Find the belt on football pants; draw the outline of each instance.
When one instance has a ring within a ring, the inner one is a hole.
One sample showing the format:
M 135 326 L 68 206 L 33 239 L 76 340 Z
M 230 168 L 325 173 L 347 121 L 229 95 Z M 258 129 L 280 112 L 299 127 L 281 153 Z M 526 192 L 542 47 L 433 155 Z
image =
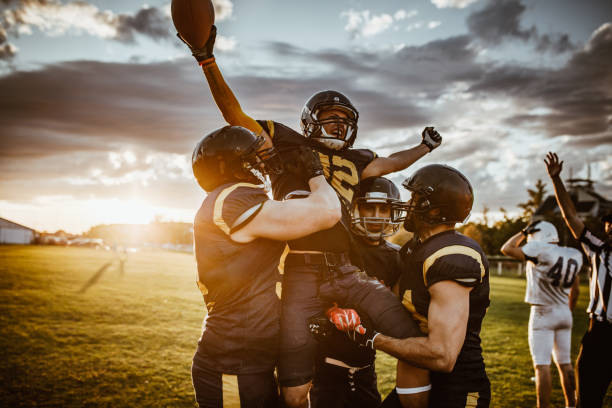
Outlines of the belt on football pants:
M 286 258 L 285 263 L 286 266 L 317 266 L 321 270 L 323 279 L 333 279 L 333 277 L 355 272 L 360 269 L 351 264 L 350 259 L 347 253 L 322 252 L 314 251 L 309 251 L 307 252 L 289 252 Z

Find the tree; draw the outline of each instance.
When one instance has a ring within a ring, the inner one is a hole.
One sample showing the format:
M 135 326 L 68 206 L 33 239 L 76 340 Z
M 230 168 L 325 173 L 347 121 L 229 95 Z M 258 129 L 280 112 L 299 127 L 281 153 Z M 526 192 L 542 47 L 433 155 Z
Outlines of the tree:
M 537 209 L 542 203 L 545 197 L 547 192 L 545 183 L 540 179 L 538 179 L 535 186 L 535 189 L 527 189 L 528 194 L 529 198 L 526 202 L 518 204 L 518 207 L 523 209 L 522 217 L 526 220 L 530 219 Z

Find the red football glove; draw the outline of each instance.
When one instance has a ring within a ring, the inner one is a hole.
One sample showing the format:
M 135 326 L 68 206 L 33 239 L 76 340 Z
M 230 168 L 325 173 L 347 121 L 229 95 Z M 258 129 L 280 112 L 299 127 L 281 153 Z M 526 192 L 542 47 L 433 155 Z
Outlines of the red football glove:
M 326 315 L 330 321 L 334 324 L 337 329 L 344 332 L 354 331 L 360 334 L 365 334 L 366 329 L 361 324 L 360 318 L 357 312 L 353 309 L 343 309 L 334 304 L 335 305 L 326 311 Z

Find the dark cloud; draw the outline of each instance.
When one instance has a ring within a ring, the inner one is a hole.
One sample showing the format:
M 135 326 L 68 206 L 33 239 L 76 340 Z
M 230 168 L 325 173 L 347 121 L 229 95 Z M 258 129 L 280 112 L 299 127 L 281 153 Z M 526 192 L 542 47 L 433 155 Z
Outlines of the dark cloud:
M 515 39 L 523 41 L 534 41 L 537 51 L 550 51 L 556 53 L 561 53 L 569 51 L 575 47 L 570 40 L 568 34 L 540 35 L 536 27 L 524 28 L 521 27 L 521 20 L 526 8 L 521 0 L 491 0 L 484 8 L 471 14 L 467 20 L 468 27 L 471 33 L 480 41 L 489 45 L 498 45 L 508 39 Z
M 170 31 L 172 25 L 170 19 L 161 9 L 153 7 L 144 7 L 132 14 L 113 14 L 107 11 L 102 11 L 93 5 L 85 1 L 75 1 L 64 3 L 57 0 L 3 0 L 0 6 L 0 59 L 8 60 L 14 56 L 16 48 L 7 46 L 9 37 L 18 37 L 20 27 L 36 26 L 40 22 L 31 16 L 42 16 L 51 12 L 55 15 L 62 15 L 63 10 L 69 13 L 63 18 L 58 18 L 57 27 L 51 27 L 61 32 L 78 25 L 73 19 L 81 18 L 78 13 L 82 13 L 82 18 L 95 21 L 98 26 L 105 27 L 111 32 L 109 39 L 126 43 L 134 43 L 137 35 L 145 36 L 157 41 L 174 38 Z M 50 28 L 45 26 L 39 28 L 44 30 Z M 92 33 L 98 32 L 92 29 Z
M 489 70 L 482 79 L 472 84 L 471 91 L 485 95 L 495 93 L 502 95 L 510 95 L 520 100 L 529 101 L 531 105 L 547 107 L 552 113 L 538 115 L 520 114 L 508 118 L 507 124 L 531 126 L 540 122 L 540 128 L 552 136 L 569 135 L 577 136 L 604 133 L 609 136 L 612 132 L 610 120 L 612 113 L 612 24 L 608 23 L 598 28 L 583 49 L 573 54 L 565 66 L 558 69 L 537 69 L 514 66 L 504 66 Z
M 136 14 L 132 15 L 121 14 L 117 16 L 116 22 L 117 34 L 116 38 L 121 41 L 128 42 L 134 42 L 134 34 L 137 33 L 151 38 L 157 40 L 169 38 L 170 20 L 162 11 L 156 8 L 141 8 Z

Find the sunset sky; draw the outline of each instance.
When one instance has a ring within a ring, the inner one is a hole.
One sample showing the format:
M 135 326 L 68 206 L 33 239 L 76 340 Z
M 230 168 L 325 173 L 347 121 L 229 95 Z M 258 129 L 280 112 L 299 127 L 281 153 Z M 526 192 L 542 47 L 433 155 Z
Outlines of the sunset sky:
M 542 160 L 548 150 L 556 151 L 565 162 L 565 174 L 586 177 L 588 166 L 598 192 L 612 199 L 612 1 L 608 0 L 393 0 L 282 1 L 278 0 L 216 0 L 218 35 L 216 54 L 218 64 L 246 112 L 257 119 L 273 119 L 299 130 L 298 117 L 304 102 L 318 90 L 333 89 L 346 93 L 360 112 L 357 146 L 370 148 L 383 155 L 415 145 L 424 126 L 434 125 L 444 137 L 443 146 L 407 170 L 391 176 L 397 184 L 418 167 L 436 162 L 454 165 L 469 177 L 476 190 L 475 216 L 486 207 L 517 211 L 516 204 L 527 199 L 526 189 L 539 178 L 548 181 Z M 169 15 L 170 1 L 110 0 L 106 1 L 0 0 L 0 216 L 39 230 L 81 232 L 99 223 L 145 223 L 157 216 L 173 221 L 191 221 L 205 194 L 193 180 L 190 163 L 192 147 L 204 134 L 224 124 L 198 66 L 176 37 Z

